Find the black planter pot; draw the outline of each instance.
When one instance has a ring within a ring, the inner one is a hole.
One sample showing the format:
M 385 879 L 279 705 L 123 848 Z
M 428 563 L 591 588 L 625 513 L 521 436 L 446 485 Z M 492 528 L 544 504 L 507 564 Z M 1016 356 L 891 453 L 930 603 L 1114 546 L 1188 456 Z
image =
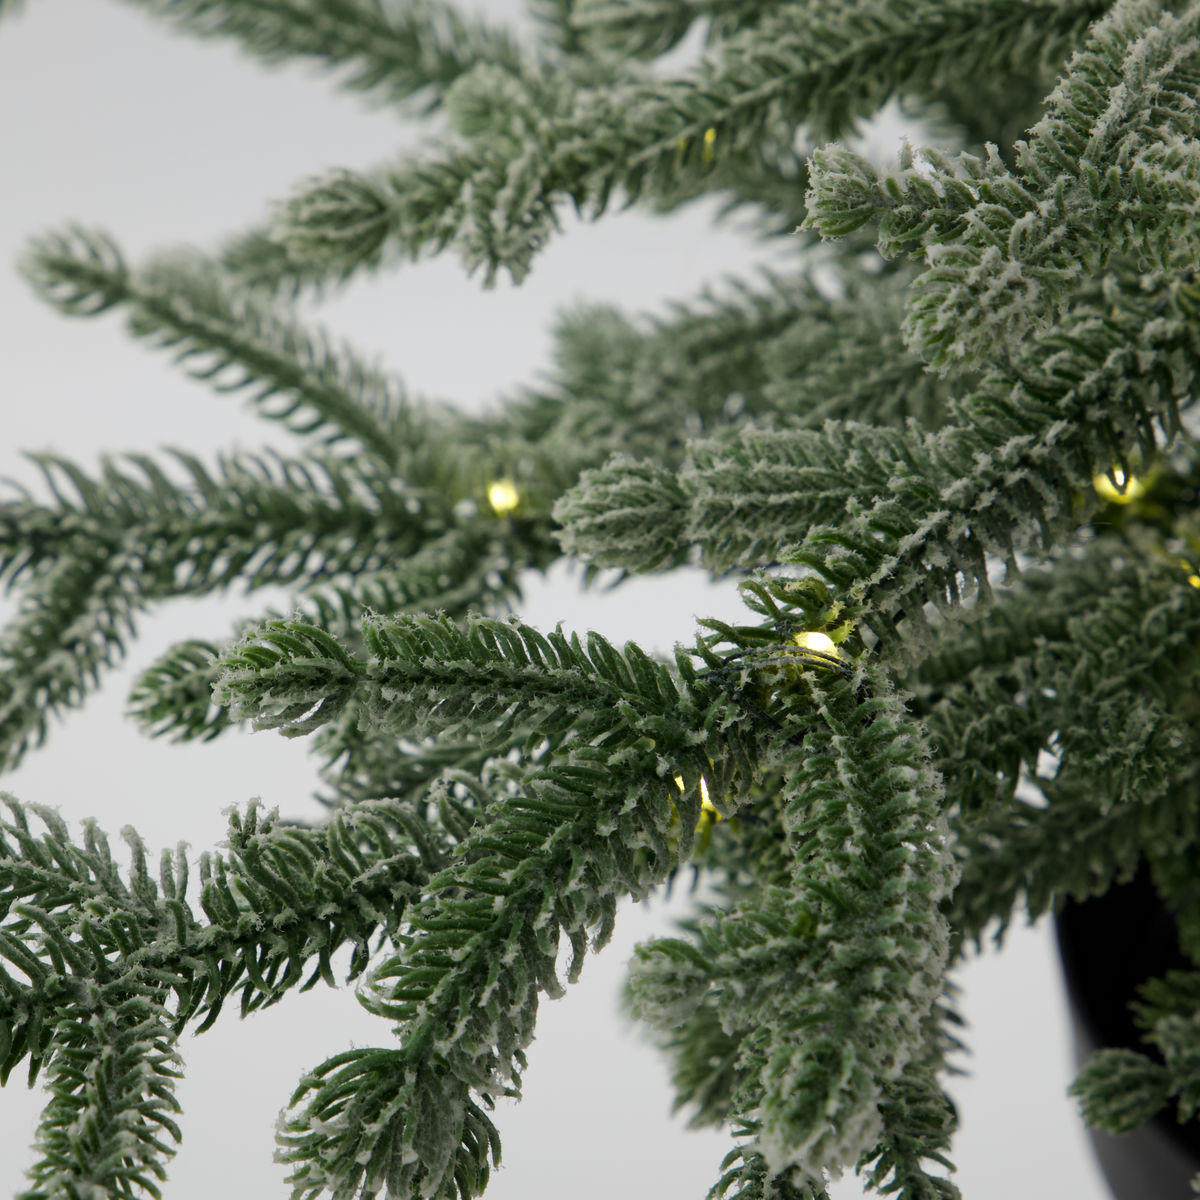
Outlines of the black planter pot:
M 1161 904 L 1144 861 L 1130 883 L 1112 887 L 1103 895 L 1084 902 L 1068 901 L 1056 918 L 1056 931 L 1073 1021 L 1076 1062 L 1079 1066 L 1098 1047 L 1129 1048 L 1163 1061 L 1155 1049 L 1142 1041 L 1127 1007 L 1140 984 L 1171 969 L 1194 969 L 1194 965 L 1180 952 L 1175 919 Z M 1177 1124 L 1172 1101 L 1153 1120 L 1130 1134 L 1114 1135 L 1087 1129 L 1096 1155 L 1115 1200 L 1193 1200 L 1189 1181 L 1200 1169 L 1200 1121 Z

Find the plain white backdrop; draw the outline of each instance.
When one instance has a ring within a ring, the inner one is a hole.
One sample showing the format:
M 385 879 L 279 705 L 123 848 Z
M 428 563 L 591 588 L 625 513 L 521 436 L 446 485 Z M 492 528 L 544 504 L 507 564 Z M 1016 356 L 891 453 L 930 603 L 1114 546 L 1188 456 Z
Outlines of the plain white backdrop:
M 288 434 L 181 374 L 166 356 L 128 338 L 119 315 L 81 321 L 60 316 L 38 302 L 14 272 L 25 237 L 75 221 L 110 230 L 134 262 L 147 251 L 183 242 L 204 246 L 259 221 L 267 202 L 322 167 L 370 165 L 415 147 L 420 131 L 304 67 L 266 70 L 226 43 L 184 38 L 116 0 L 30 0 L 26 13 L 0 23 L 0 473 L 33 484 L 37 474 L 19 450 L 54 450 L 94 470 L 101 453 L 183 446 L 205 459 L 233 446 L 295 448 Z M 555 309 L 573 298 L 613 300 L 631 312 L 652 310 L 759 262 L 787 267 L 792 253 L 712 223 L 713 204 L 701 203 L 670 219 L 623 213 L 589 227 L 570 220 L 519 289 L 503 280 L 489 293 L 450 254 L 354 286 L 320 308 L 319 319 L 402 374 L 411 391 L 475 408 L 494 401 L 549 367 L 549 324 Z M 521 1103 L 498 1110 L 505 1160 L 487 1193 L 489 1200 L 632 1197 L 701 1200 L 730 1142 L 722 1132 L 686 1130 L 684 1113 L 671 1118 L 667 1066 L 617 1016 L 617 991 L 634 943 L 670 930 L 670 916 L 686 910 L 686 895 L 626 908 L 612 945 L 586 964 L 581 982 L 558 1002 L 543 1002 Z M 178 747 L 146 739 L 121 714 L 134 676 L 180 637 L 226 637 L 235 619 L 287 601 L 282 593 L 236 594 L 168 605 L 141 622 L 141 636 L 87 707 L 53 723 L 48 743 L 0 784 L 23 801 L 56 806 L 71 823 L 95 815 L 123 854 L 118 830 L 131 822 L 156 852 L 185 840 L 193 862 L 225 835 L 224 809 L 257 796 L 286 815 L 319 815 L 304 742 L 238 732 L 207 746 Z M 1066 1013 L 1049 923 L 1028 929 L 1017 922 L 1002 951 L 973 960 L 961 971 L 972 1077 L 951 1081 L 962 1124 L 953 1155 L 966 1200 L 1102 1200 L 1106 1195 L 1066 1088 L 1073 1071 Z M 285 1169 L 272 1162 L 274 1120 L 300 1073 L 352 1044 L 389 1044 L 391 1033 L 344 989 L 293 995 L 271 1012 L 240 1021 L 233 1005 L 209 1033 L 183 1041 L 188 1074 L 180 1089 L 185 1140 L 171 1166 L 167 1198 L 286 1197 Z M 613 594 L 581 594 L 568 570 L 529 580 L 521 613 L 537 627 L 591 628 L 662 651 L 691 636 L 696 616 L 735 617 L 742 611 L 733 585 L 714 586 L 697 574 L 636 581 Z M 18 1073 L 0 1093 L 0 1195 L 20 1191 L 41 1094 Z M 498 21 L 521 20 L 517 0 L 467 4 Z M 859 1182 L 849 1176 L 833 1187 L 835 1200 L 860 1196 Z

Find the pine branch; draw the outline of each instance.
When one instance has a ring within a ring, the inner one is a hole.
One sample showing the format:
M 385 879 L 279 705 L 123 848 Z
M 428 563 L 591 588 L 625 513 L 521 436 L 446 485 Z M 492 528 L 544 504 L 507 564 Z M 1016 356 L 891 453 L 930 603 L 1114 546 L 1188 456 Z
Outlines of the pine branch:
M 212 703 L 211 686 L 218 672 L 212 668 L 222 649 L 218 644 L 193 639 L 175 643 L 138 677 L 130 693 L 127 712 L 155 738 L 169 733 L 171 741 L 211 741 L 232 725 L 227 710 Z
M 230 288 L 231 279 L 196 255 L 161 256 L 134 273 L 125 266 L 113 241 L 106 236 L 74 228 L 67 234 L 50 234 L 29 244 L 21 269 L 40 295 L 66 312 L 90 315 L 121 304 L 129 311 L 129 332 L 170 350 L 192 377 L 209 381 L 218 392 L 252 389 L 250 399 L 262 416 L 280 421 L 298 435 L 318 434 L 325 446 L 349 438 L 385 462 L 394 463 L 417 443 L 428 443 L 438 422 L 434 413 L 411 404 L 398 381 L 364 362 L 347 347 L 336 347 L 322 330 L 310 333 L 267 303 Z
M 376 270 L 409 254 L 416 258 L 430 239 L 435 252 L 449 244 L 450 236 L 436 217 L 463 187 L 464 164 L 439 165 L 429 160 L 365 176 L 333 171 L 312 184 L 313 208 L 299 214 L 299 220 L 322 226 L 312 236 L 298 225 L 293 229 L 288 203 L 276 207 L 272 223 L 229 239 L 219 254 L 224 267 L 249 288 L 293 297 L 305 288 L 320 296 L 328 285 L 345 283 L 358 269 Z M 765 237 L 794 236 L 805 215 L 804 194 L 807 183 L 807 160 L 795 145 L 795 125 L 777 114 L 769 114 L 758 142 L 727 147 L 721 156 L 701 150 L 702 169 L 662 181 L 642 198 L 653 212 L 671 213 L 710 191 L 726 197 L 716 217 L 719 221 L 750 205 L 746 219 Z M 387 246 L 391 218 L 414 224 L 412 235 L 402 234 L 398 246 Z M 403 206 L 388 217 L 389 178 L 406 194 Z M 281 241 L 280 228 L 293 230 Z M 525 106 L 540 114 L 540 104 Z
M 518 596 L 517 567 L 500 540 L 473 536 L 472 531 L 455 529 L 417 549 L 412 555 L 382 570 L 357 575 L 348 583 L 335 582 L 302 591 L 292 609 L 292 615 L 344 639 L 357 639 L 361 615 L 365 610 L 385 614 L 422 610 L 440 601 L 441 610 L 453 616 L 487 606 L 499 609 Z M 172 741 L 211 740 L 232 726 L 226 708 L 213 702 L 212 689 L 222 669 L 218 660 L 228 647 L 190 639 L 173 645 L 133 683 L 126 712 L 153 736 L 169 735 Z M 320 751 L 329 760 L 341 756 L 349 747 L 327 738 Z M 287 614 L 268 610 L 266 619 L 282 620 Z M 355 772 L 359 766 L 346 763 L 343 771 Z M 391 751 L 373 757 L 387 762 Z
M 818 431 L 830 418 L 903 428 L 911 416 L 923 429 L 935 429 L 947 423 L 951 392 L 945 381 L 924 370 L 924 364 L 904 346 L 900 331 L 905 299 L 912 277 L 909 271 L 882 264 L 878 274 L 839 262 L 838 278 L 845 295 L 824 304 L 811 315 L 803 309 L 786 332 L 761 347 L 762 367 L 767 376 L 760 410 L 785 416 L 789 423 Z
M 394 103 L 412 101 L 408 108 L 427 114 L 439 107 L 451 83 L 478 62 L 493 62 L 515 67 L 522 60 L 519 46 L 508 32 L 460 15 L 456 8 L 436 0 L 406 0 L 402 6 L 379 0 L 131 0 L 138 7 L 194 36 L 234 38 L 244 51 L 271 65 L 295 58 L 316 61 L 322 68 L 338 71 L 341 86 L 368 93 L 373 100 Z
M 1060 768 L 1055 777 L 1036 780 L 1047 804 L 1042 808 L 1019 802 L 975 821 L 955 820 L 956 849 L 963 875 L 947 914 L 963 948 L 968 938 L 981 950 L 984 931 L 993 919 L 999 921 L 992 934 L 993 945 L 1000 946 L 1017 904 L 1022 901 L 1030 924 L 1052 909 L 1056 894 L 1082 900 L 1104 893 L 1110 885 L 1131 879 L 1146 848 L 1167 847 L 1200 834 L 1196 817 L 1194 771 L 1189 767 L 1164 793 L 1148 797 L 1136 807 L 1115 806 L 1102 815 L 1094 802 L 1095 776 L 1090 772 Z
M 1035 778 L 1041 750 L 1052 748 L 1061 765 L 1094 777 L 1094 803 L 1103 814 L 1116 805 L 1144 804 L 1163 792 L 1194 752 L 1188 712 L 1200 664 L 1194 654 L 1200 639 L 1200 597 L 1177 566 L 1172 570 L 1127 559 L 1129 549 L 1103 537 L 1092 544 L 1085 559 L 1061 559 L 1050 572 L 1030 573 L 997 594 L 993 605 L 945 632 L 929 673 L 942 675 L 952 663 L 956 679 L 920 705 L 951 797 L 965 817 L 973 818 L 992 804 L 1011 805 L 1023 768 Z
M 556 495 L 574 484 L 581 473 L 617 453 L 653 460 L 660 467 L 680 463 L 689 437 L 742 425 L 751 417 L 781 413 L 793 427 L 818 428 L 829 417 L 876 418 L 898 424 L 911 414 L 931 426 L 941 422 L 948 393 L 902 345 L 898 332 L 905 273 L 847 268 L 842 273 L 847 295 L 835 301 L 823 296 L 806 273 L 788 279 L 767 272 L 761 290 L 729 279 L 724 295 L 705 289 L 695 305 L 673 304 L 669 316 L 643 318 L 639 328 L 610 306 L 585 306 L 560 315 L 556 331 L 555 374 L 547 388 L 522 392 L 507 408 L 512 422 L 552 470 Z M 882 356 L 877 366 L 865 363 L 867 349 Z
M 737 1146 L 726 1155 L 721 1164 L 722 1175 L 707 1194 L 706 1200 L 829 1200 L 828 1193 L 818 1180 L 795 1184 L 786 1176 L 773 1175 L 762 1156 L 749 1151 L 743 1146 Z
M 1181 951 L 1194 961 L 1200 962 L 1200 912 L 1197 905 L 1198 876 L 1195 859 L 1196 851 L 1192 846 L 1170 845 L 1159 842 L 1146 848 L 1144 856 L 1149 866 L 1151 877 L 1163 903 L 1174 919 Z
M 833 237 L 880 219 L 879 250 L 886 257 L 923 248 L 930 268 L 916 280 L 904 327 L 907 345 L 941 371 L 993 361 L 1034 331 L 1050 328 L 1085 278 L 1105 270 L 1113 258 L 1135 254 L 1168 270 L 1193 263 L 1200 234 L 1193 219 L 1200 200 L 1200 161 L 1195 152 L 1200 84 L 1200 6 L 1192 5 L 1177 19 L 1154 0 L 1122 0 L 1094 29 L 1049 100 L 1048 112 L 1016 148 L 1016 171 L 1009 171 L 992 147 L 986 165 L 966 154 L 954 161 L 929 150 L 920 169 L 906 147 L 897 173 L 882 176 L 864 159 L 837 146 L 814 154 L 806 225 Z
M 1178 1086 L 1172 1087 L 1171 1073 L 1162 1065 L 1135 1051 L 1107 1048 L 1092 1053 L 1067 1090 L 1078 1100 L 1081 1115 L 1088 1126 L 1113 1134 L 1131 1133 L 1154 1116 L 1162 1109 Z
M 687 34 L 693 24 L 702 20 L 706 22 L 706 44 L 711 46 L 760 20 L 772 7 L 768 0 L 739 0 L 732 4 L 718 0 L 578 0 L 569 22 L 588 49 L 643 59 L 657 57 L 674 48 Z
M 757 144 L 766 128 L 779 121 L 806 125 L 819 136 L 836 137 L 898 90 L 936 78 L 952 62 L 954 72 L 1007 67 L 1010 52 L 1021 62 L 1035 26 L 1030 6 L 990 0 L 985 13 L 977 3 L 943 0 L 916 23 L 883 2 L 870 12 L 838 8 L 814 17 L 801 6 L 786 6 L 725 41 L 688 76 L 651 82 L 629 68 L 617 76 L 612 61 L 570 60 L 551 79 L 484 64 L 458 80 L 448 101 L 469 144 L 442 158 L 364 174 L 345 170 L 329 174 L 289 199 L 268 235 L 284 247 L 284 257 L 305 265 L 292 276 L 295 285 L 345 279 L 357 270 L 455 243 L 469 272 L 483 265 L 488 288 L 503 266 L 517 283 L 526 276 L 533 257 L 557 227 L 556 205 L 567 197 L 594 219 L 603 213 L 614 190 L 623 189 L 631 202 L 676 191 L 690 179 L 699 179 L 724 153 Z M 1082 11 L 1057 4 L 1046 6 L 1045 21 L 1076 27 Z M 287 284 L 286 261 L 275 261 L 277 286 Z M 1044 46 L 1045 28 L 1038 28 L 1037 47 Z
M 849 422 L 828 423 L 822 433 L 746 430 L 711 443 L 696 443 L 678 476 L 651 464 L 615 462 L 586 474 L 555 506 L 563 548 L 600 564 L 622 562 L 642 571 L 683 560 L 689 545 L 699 544 L 702 562 L 715 574 L 781 559 L 808 567 L 827 579 L 878 638 L 892 644 L 899 613 L 907 619 L 908 638 L 921 637 L 928 619 L 921 606 L 951 607 L 976 588 L 984 599 L 991 595 L 985 552 L 999 554 L 1014 573 L 1019 546 L 1049 553 L 1084 517 L 1074 497 L 1090 493 L 1092 476 L 1116 461 L 1128 476 L 1133 454 L 1149 463 L 1156 453 L 1157 423 L 1171 437 L 1180 431 L 1179 404 L 1190 395 L 1200 356 L 1193 315 L 1200 297 L 1191 271 L 1179 275 L 1105 276 L 1098 290 L 1104 301 L 1083 302 L 1063 315 L 1058 328 L 1035 339 L 1017 362 L 990 371 L 972 394 L 951 406 L 951 426 L 926 434 L 910 427 L 908 436 Z M 643 520 L 624 498 L 631 495 L 650 505 Z M 618 504 L 626 515 L 620 524 L 609 523 L 605 514 Z
M 97 545 L 74 544 L 72 554 L 41 575 L 23 594 L 16 616 L 0 636 L 0 769 L 10 770 L 18 764 L 29 747 L 44 742 L 49 717 L 79 705 L 85 694 L 97 685 L 101 669 L 112 664 L 123 653 L 125 639 L 135 634 L 134 615 L 145 606 L 137 586 L 141 564 L 135 543 L 106 540 Z
M 0 764 L 15 766 L 30 744 L 43 741 L 48 714 L 79 705 L 99 681 L 100 670 L 117 662 L 134 631 L 133 616 L 152 602 L 174 596 L 203 594 L 241 578 L 251 588 L 305 579 L 310 585 L 366 573 L 366 598 L 396 597 L 402 572 L 372 590 L 370 579 L 389 558 L 402 561 L 444 530 L 444 517 L 423 498 L 397 487 L 388 470 L 332 458 L 301 460 L 242 458 L 222 461 L 217 479 L 193 457 L 178 450 L 172 454 L 192 478 L 194 488 L 177 485 L 148 457 L 129 456 L 146 481 L 106 461 L 98 481 L 67 461 L 46 455 L 34 457 L 57 503 L 46 507 L 29 500 L 4 504 L 5 536 L 0 537 L 0 573 L 33 572 L 16 617 L 0 643 Z M 503 591 L 515 568 L 510 563 L 461 580 L 467 595 Z M 189 729 L 212 728 L 207 702 L 182 718 Z M 436 568 L 444 546 L 417 560 L 416 579 Z M 178 679 L 178 663 L 159 682 Z M 495 538 L 481 530 L 467 540 Z
M 256 727 L 280 729 L 286 736 L 309 732 L 333 717 L 356 695 L 363 707 L 363 718 L 377 732 L 417 739 L 429 736 L 456 737 L 465 731 L 485 744 L 508 745 L 515 732 L 526 729 L 529 750 L 548 740 L 556 753 L 577 752 L 601 739 L 614 764 L 642 737 L 652 737 L 662 758 L 662 772 L 677 769 L 669 754 L 682 756 L 678 765 L 694 794 L 702 770 L 715 792 L 728 793 L 739 774 L 745 774 L 750 750 L 737 739 L 742 718 L 719 692 L 700 682 L 680 650 L 676 653 L 676 676 L 630 643 L 621 655 L 597 634 L 590 634 L 586 645 L 557 631 L 545 637 L 528 627 L 472 615 L 461 631 L 449 618 L 368 615 L 361 630 L 369 661 L 354 660 L 320 628 L 295 622 L 267 622 L 228 654 L 213 698 L 229 706 L 235 719 L 252 719 Z M 718 768 L 701 761 L 681 731 L 688 720 L 709 729 L 719 713 L 725 713 L 724 749 L 732 760 Z M 693 825 L 699 811 L 679 814 Z
M 317 960 L 303 991 L 322 979 L 333 986 L 330 958 L 345 943 L 354 945 L 351 979 L 368 964 L 370 937 L 393 937 L 412 896 L 453 844 L 421 803 L 369 802 L 335 813 L 320 831 L 279 825 L 274 811 L 261 818 L 252 802 L 245 817 L 231 814 L 229 857 L 202 853 L 200 904 L 210 923 L 197 921 L 187 900 L 188 862 L 183 846 L 161 856 L 159 888 L 148 874 L 145 848 L 133 829 L 122 831 L 133 852 L 129 884 L 124 881 L 113 862 L 106 837 L 88 820 L 82 847 L 71 841 L 64 822 L 51 810 L 0 796 L 13 818 L 0 823 L 0 860 L 2 864 L 0 954 L 30 979 L 29 987 L 0 971 L 0 1026 L 4 1055 L 0 1060 L 0 1080 L 28 1056 L 31 1080 L 55 1051 L 58 1020 L 71 1020 L 70 997 L 88 997 L 93 984 L 126 988 L 135 995 L 151 986 L 157 1003 L 175 993 L 174 1029 L 202 1016 L 198 1032 L 212 1025 L 229 995 L 240 990 L 242 1014 L 273 1004 L 303 979 L 306 966 Z M 36 814 L 48 832 L 39 839 L 29 830 L 28 812 Z
M 681 458 L 686 437 L 699 428 L 711 429 L 740 422 L 749 413 L 765 411 L 764 387 L 767 382 L 760 345 L 784 334 L 806 317 L 826 315 L 830 306 L 805 275 L 788 278 L 764 270 L 760 289 L 730 278 L 720 293 L 706 287 L 693 304 L 671 303 L 668 316 L 644 315 L 636 324 L 610 305 L 575 306 L 559 313 L 555 328 L 554 372 L 546 388 L 523 390 L 507 407 L 510 422 L 554 468 L 558 493 L 575 482 L 581 469 L 601 463 L 618 449 L 676 463 Z
M 776 666 L 764 672 L 773 685 L 772 706 L 785 729 L 801 731 L 780 741 L 773 756 L 786 766 L 783 820 L 795 861 L 791 882 L 720 915 L 702 931 L 703 950 L 677 939 L 640 946 L 630 982 L 636 1014 L 666 1027 L 687 1018 L 711 988 L 724 1030 L 753 1037 L 759 1070 L 752 1112 L 742 1106 L 738 1116 L 754 1123 L 754 1146 L 775 1176 L 797 1167 L 802 1182 L 853 1164 L 881 1137 L 880 1089 L 898 1077 L 924 1037 L 920 1023 L 941 988 L 949 934 L 937 902 L 952 890 L 958 873 L 948 849 L 946 819 L 939 813 L 940 785 L 918 734 L 880 669 L 860 663 L 850 679 L 825 667 Z
M 493 801 L 485 823 L 461 844 L 454 862 L 430 883 L 412 918 L 405 952 L 377 968 L 363 1002 L 374 1012 L 400 1020 L 404 1050 L 337 1056 L 302 1084 L 292 1102 L 315 1093 L 282 1130 L 284 1160 L 297 1164 L 292 1183 L 304 1195 L 325 1188 L 346 1196 L 385 1185 L 397 1194 L 455 1187 L 467 1197 L 487 1174 L 474 1091 L 488 1107 L 492 1091 L 520 1078 L 540 990 L 560 994 L 554 967 L 559 931 L 567 933 L 575 951 L 568 978 L 578 977 L 589 927 L 597 950 L 609 940 L 619 895 L 643 896 L 688 854 L 699 808 L 699 775 L 730 804 L 753 759 L 751 748 L 738 742 L 741 719 L 677 654 L 677 679 L 630 644 L 621 655 L 593 634 L 585 651 L 579 640 L 474 617 L 462 631 L 443 618 L 367 618 L 362 631 L 371 661 L 357 664 L 314 627 L 271 622 L 229 656 L 215 697 L 240 717 L 288 732 L 307 732 L 359 692 L 363 720 L 377 731 L 414 739 L 433 734 L 452 737 L 468 725 L 483 740 L 510 744 L 515 729 L 526 729 L 529 750 L 548 742 L 551 752 L 516 792 Z M 683 792 L 662 778 L 676 769 L 685 781 Z M 698 745 L 692 730 L 697 721 L 710 735 Z
M 1151 1049 L 1150 1055 L 1124 1049 L 1099 1049 L 1090 1056 L 1068 1089 L 1077 1099 L 1086 1124 L 1113 1133 L 1130 1132 L 1157 1114 L 1171 1098 L 1176 1098 L 1176 1116 L 1181 1126 L 1193 1120 L 1200 1107 L 1200 1024 L 1196 1016 L 1197 973 L 1171 970 L 1165 977 L 1148 981 L 1139 988 L 1142 1000 L 1130 1005 Z
M 62 1196 L 102 1195 L 120 1200 L 134 1200 L 147 1194 L 157 1200 L 162 1194 L 155 1181 L 166 1180 L 166 1162 L 176 1151 L 161 1138 L 165 1132 L 177 1144 L 182 1133 L 170 1114 L 181 1111 L 175 1096 L 175 1080 L 182 1077 L 182 1061 L 169 1015 L 150 994 L 127 995 L 125 980 L 92 986 L 89 996 L 77 995 L 57 1021 L 55 1050 L 48 1067 L 46 1085 L 51 1094 L 35 1134 L 35 1146 L 42 1156 L 28 1171 L 31 1186 L 18 1194 L 18 1200 L 54 1200 Z
M 137 592 L 150 598 L 203 594 L 242 578 L 250 589 L 304 579 L 311 584 L 380 569 L 387 558 L 403 559 L 445 528 L 446 513 L 436 494 L 398 486 L 390 470 L 372 459 L 349 459 L 311 453 L 303 459 L 288 459 L 276 453 L 220 457 L 214 473 L 184 450 L 167 451 L 184 472 L 187 483 L 175 483 L 148 455 L 125 456 L 145 480 L 105 458 L 97 481 L 68 461 L 51 455 L 29 455 L 42 471 L 55 505 L 11 501 L 3 510 L 12 531 L 10 556 L 30 531 L 42 547 L 42 558 L 68 561 L 82 545 L 113 547 L 115 529 L 144 555 Z

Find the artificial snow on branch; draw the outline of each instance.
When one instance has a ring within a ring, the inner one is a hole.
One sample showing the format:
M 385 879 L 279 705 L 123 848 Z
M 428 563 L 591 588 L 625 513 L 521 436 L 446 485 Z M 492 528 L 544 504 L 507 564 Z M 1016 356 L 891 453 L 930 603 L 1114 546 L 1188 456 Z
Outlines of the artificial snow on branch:
M 238 623 L 227 640 L 184 639 L 140 673 L 128 706 L 149 735 L 207 742 L 243 722 L 312 740 L 327 817 L 309 824 L 233 807 L 224 849 L 202 853 L 192 894 L 185 849 L 163 852 L 156 880 L 134 830 L 124 874 L 94 820 L 75 838 L 55 809 L 0 797 L 0 1083 L 21 1065 L 49 1086 L 27 1200 L 156 1199 L 181 1130 L 174 1093 L 184 1029 L 209 1029 L 235 994 L 243 1017 L 333 977 L 332 957 L 345 946 L 361 1004 L 388 1023 L 378 1046 L 350 1047 L 304 1073 L 277 1125 L 296 1200 L 475 1200 L 502 1157 L 494 1100 L 519 1097 L 541 996 L 559 996 L 612 937 L 621 907 L 690 872 L 709 887 L 676 931 L 637 948 L 622 999 L 669 1059 L 677 1106 L 731 1136 L 709 1200 L 828 1200 L 826 1181 L 853 1169 L 872 1190 L 904 1200 L 958 1200 L 949 1153 L 957 1116 L 943 1086 L 961 1050 L 954 969 L 989 936 L 1126 881 L 1144 864 L 1177 928 L 1180 952 L 1199 964 L 1200 478 L 1193 417 L 1200 356 L 1199 4 L 1133 0 L 820 0 L 533 0 L 534 45 L 434 1 L 140 0 L 140 7 L 198 36 L 228 36 L 264 61 L 319 60 L 364 94 L 446 122 L 435 150 L 377 170 L 325 169 L 212 253 L 164 251 L 131 265 L 111 236 L 76 225 L 32 240 L 20 268 L 39 296 L 67 316 L 124 312 L 130 332 L 300 439 L 296 454 L 108 455 L 91 471 L 57 454 L 34 454 L 43 493 L 12 483 L 0 503 L 0 582 L 18 601 L 0 640 L 0 767 L 11 768 L 122 658 L 142 613 L 175 597 L 287 585 L 291 607 Z M 706 195 L 750 212 L 757 233 L 805 260 L 639 317 L 580 299 L 557 316 L 551 373 L 482 416 L 414 396 L 365 356 L 298 318 L 290 299 L 453 246 L 468 268 L 523 281 L 561 225 L 561 204 L 597 220 L 615 197 L 665 214 Z M 673 656 L 521 622 L 522 580 L 565 555 L 625 575 L 696 565 L 742 589 L 744 620 L 682 626 Z M 1151 1119 L 1194 1120 L 1200 1100 L 1200 969 L 1148 980 L 1129 1006 L 1142 1045 L 1100 1049 L 1071 1087 L 1089 1125 L 1124 1133 Z M 918 123 L 890 168 L 851 141 L 889 101 Z M 699 24 L 706 52 L 688 71 L 654 69 Z

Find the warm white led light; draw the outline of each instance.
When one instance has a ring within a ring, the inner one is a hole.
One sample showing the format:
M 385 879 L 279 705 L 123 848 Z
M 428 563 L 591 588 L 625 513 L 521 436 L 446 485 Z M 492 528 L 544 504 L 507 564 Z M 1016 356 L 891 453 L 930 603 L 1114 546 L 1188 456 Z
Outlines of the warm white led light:
M 706 779 L 702 776 L 700 780 L 701 808 L 702 812 L 711 812 L 719 821 L 722 815 L 711 802 Z M 676 774 L 673 778 L 677 787 L 682 791 L 685 785 L 682 774 Z
M 1135 476 L 1127 477 L 1120 468 L 1114 468 L 1111 479 L 1105 474 L 1098 474 L 1093 479 L 1093 485 L 1097 493 L 1107 501 L 1120 504 L 1128 503 L 1145 494 L 1145 485 Z M 1114 487 L 1113 478 L 1118 486 Z
M 514 511 L 518 506 L 520 497 L 515 484 L 510 478 L 503 478 L 490 483 L 487 490 L 489 503 L 497 515 L 504 516 Z
M 838 655 L 837 647 L 831 638 L 823 632 L 815 631 L 799 632 L 794 635 L 794 641 L 801 647 L 834 656 Z

